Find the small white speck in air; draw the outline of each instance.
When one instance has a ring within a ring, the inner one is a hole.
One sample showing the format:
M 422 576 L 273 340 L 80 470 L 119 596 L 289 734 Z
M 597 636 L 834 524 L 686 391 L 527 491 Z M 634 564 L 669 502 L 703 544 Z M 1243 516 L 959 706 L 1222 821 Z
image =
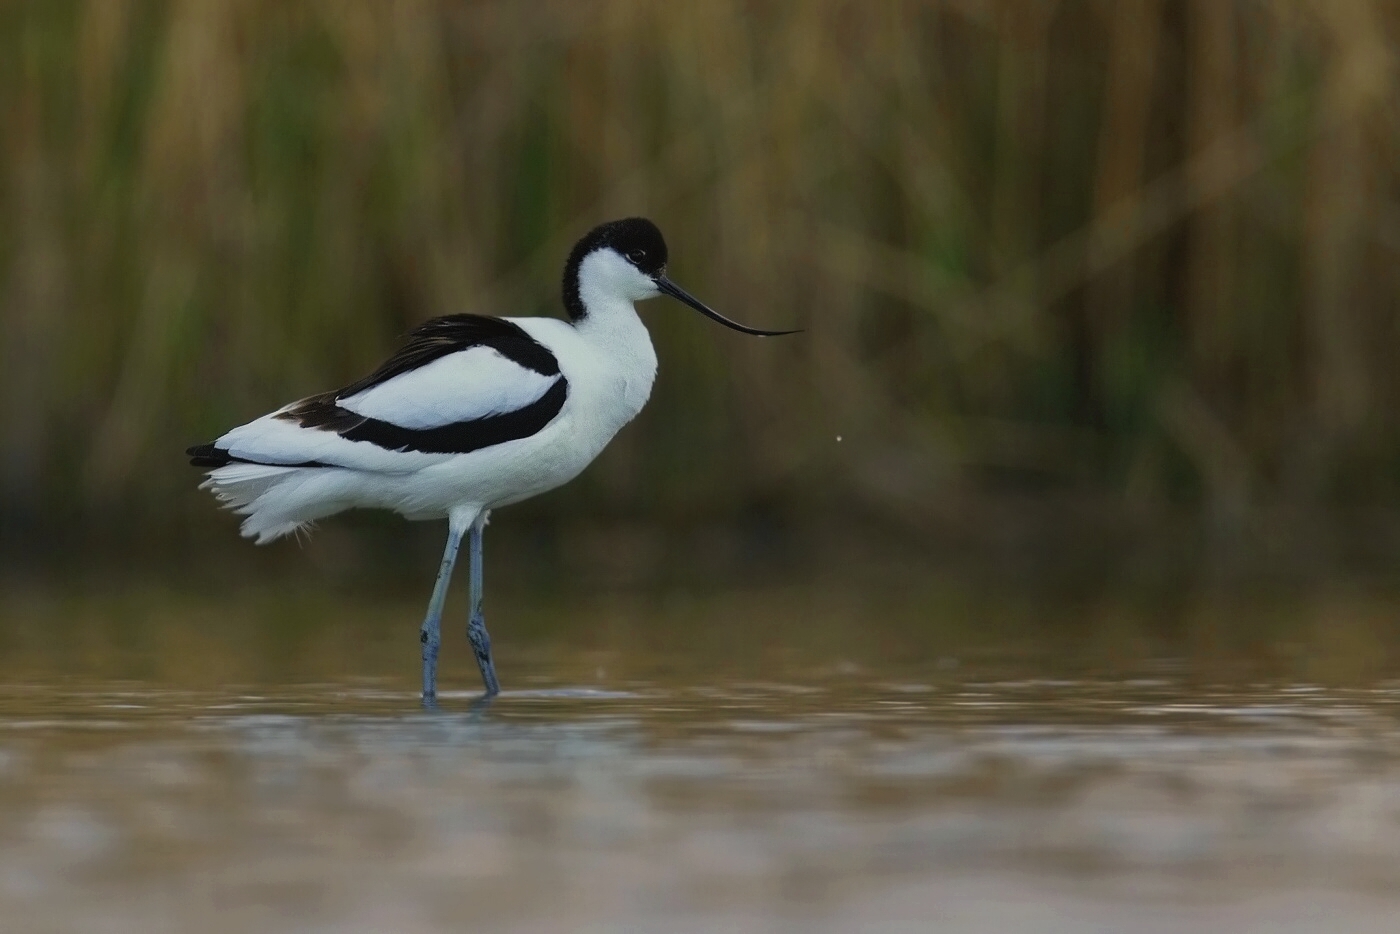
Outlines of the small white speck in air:
M 837 435 L 835 439 L 838 443 L 842 441 L 843 440 L 841 435 Z

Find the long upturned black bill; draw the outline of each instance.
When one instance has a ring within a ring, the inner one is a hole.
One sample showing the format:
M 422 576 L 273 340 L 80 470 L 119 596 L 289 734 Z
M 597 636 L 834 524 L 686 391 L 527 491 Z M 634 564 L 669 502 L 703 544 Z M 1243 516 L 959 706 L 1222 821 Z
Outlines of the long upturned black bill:
M 683 302 L 711 319 L 739 332 L 760 336 L 778 336 L 800 332 L 797 330 L 783 330 L 775 331 L 759 329 L 740 324 L 727 318 L 710 308 L 680 287 L 663 274 L 656 278 L 655 283 L 660 292 Z

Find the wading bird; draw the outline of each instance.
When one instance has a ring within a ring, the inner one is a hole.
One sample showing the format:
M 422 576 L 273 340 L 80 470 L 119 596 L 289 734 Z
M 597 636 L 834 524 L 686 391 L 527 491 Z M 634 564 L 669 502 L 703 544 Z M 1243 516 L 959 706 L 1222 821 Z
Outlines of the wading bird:
M 357 507 L 390 509 L 411 520 L 447 518 L 449 530 L 443 558 L 420 634 L 423 698 L 430 702 L 435 696 L 442 610 L 461 540 L 467 534 L 470 545 L 470 614 L 467 633 L 489 697 L 500 691 L 482 611 L 482 533 L 490 511 L 560 486 L 578 475 L 647 402 L 657 369 L 657 356 L 633 303 L 666 294 L 733 330 L 764 337 L 795 332 L 752 329 L 723 317 L 672 282 L 666 275 L 667 247 L 659 230 L 649 219 L 631 218 L 599 225 L 574 245 L 563 271 L 563 302 L 569 318 L 450 316 L 428 320 L 411 333 L 402 347 L 372 374 L 342 389 L 308 397 L 232 430 L 211 443 L 188 448 L 192 465 L 208 469 L 204 487 L 244 519 L 240 533 L 263 544 L 297 531 L 313 521 Z

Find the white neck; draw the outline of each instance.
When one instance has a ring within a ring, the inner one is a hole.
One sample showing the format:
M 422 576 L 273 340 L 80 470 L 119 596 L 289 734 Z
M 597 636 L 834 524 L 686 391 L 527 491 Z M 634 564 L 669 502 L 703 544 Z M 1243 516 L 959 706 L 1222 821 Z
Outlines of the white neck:
M 657 358 L 647 330 L 636 312 L 633 296 L 618 288 L 617 275 L 624 270 L 615 269 L 607 254 L 599 253 L 586 257 L 579 270 L 579 297 L 586 313 L 575 325 L 576 332 L 598 352 L 600 357 L 621 381 L 621 403 L 629 420 L 640 410 L 649 397 L 657 370 Z

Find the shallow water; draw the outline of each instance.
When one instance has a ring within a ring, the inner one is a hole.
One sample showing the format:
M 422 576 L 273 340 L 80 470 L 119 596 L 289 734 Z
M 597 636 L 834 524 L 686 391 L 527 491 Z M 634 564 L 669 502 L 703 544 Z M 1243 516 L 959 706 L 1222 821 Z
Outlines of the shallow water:
M 1400 905 L 1400 684 L 1379 668 L 1326 684 L 1235 665 L 1230 678 L 1188 656 L 1152 652 L 1115 665 L 992 652 L 897 637 L 905 622 L 870 623 L 863 635 L 883 647 L 862 653 L 825 628 L 808 654 L 767 653 L 758 673 L 683 637 L 695 607 L 577 611 L 609 635 L 572 639 L 536 629 L 527 639 L 494 622 L 506 694 L 484 707 L 467 691 L 446 691 L 437 710 L 420 708 L 401 635 L 414 636 L 412 614 L 403 626 L 369 626 L 347 605 L 334 635 L 356 649 L 325 662 L 319 625 L 266 645 L 232 623 L 261 605 L 226 605 L 200 618 L 198 599 L 142 614 L 142 599 L 97 597 L 77 602 L 11 605 L 0 702 L 0 914 L 5 932 L 442 931 L 1395 931 Z M 634 648 L 629 613 L 676 637 L 677 651 Z M 738 645 L 763 619 L 734 605 L 715 639 Z M 443 674 L 450 687 L 471 684 L 464 647 Z

